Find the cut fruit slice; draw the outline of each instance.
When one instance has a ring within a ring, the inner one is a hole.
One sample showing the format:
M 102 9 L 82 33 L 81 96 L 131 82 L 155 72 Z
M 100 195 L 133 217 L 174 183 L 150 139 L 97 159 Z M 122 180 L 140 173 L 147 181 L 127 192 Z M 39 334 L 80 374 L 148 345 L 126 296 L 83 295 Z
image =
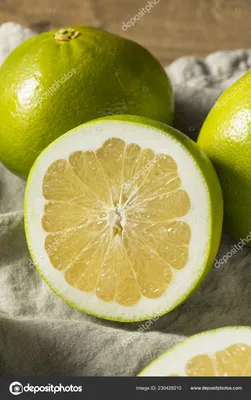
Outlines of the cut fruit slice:
M 182 302 L 201 281 L 211 267 L 219 245 L 222 223 L 222 197 L 218 179 L 210 161 L 189 138 L 174 129 L 163 124 L 146 119 L 132 116 L 115 116 L 96 120 L 78 127 L 59 138 L 40 154 L 30 173 L 25 194 L 25 225 L 27 240 L 33 260 L 39 271 L 50 287 L 62 298 L 76 308 L 109 320 L 130 321 L 142 320 L 166 313 Z
M 206 332 L 193 336 L 174 347 L 169 350 L 154 361 L 139 374 L 141 376 L 251 376 L 251 327 L 227 327 Z

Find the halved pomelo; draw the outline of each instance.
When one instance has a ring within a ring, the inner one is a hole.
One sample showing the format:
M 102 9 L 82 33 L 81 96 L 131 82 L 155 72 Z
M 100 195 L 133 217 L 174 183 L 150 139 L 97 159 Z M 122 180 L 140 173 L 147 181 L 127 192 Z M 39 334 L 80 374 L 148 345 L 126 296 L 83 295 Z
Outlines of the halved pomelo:
M 173 347 L 154 361 L 139 374 L 141 376 L 251 376 L 251 327 L 228 327 L 209 331 L 195 335 Z
M 168 312 L 182 302 L 200 282 L 212 265 L 219 245 L 222 225 L 222 196 L 218 179 L 210 161 L 189 138 L 167 125 L 139 117 L 127 116 L 115 116 L 96 120 L 80 126 L 62 136 L 45 149 L 34 164 L 28 179 L 25 197 L 25 226 L 28 244 L 34 262 L 43 278 L 56 293 L 74 307 L 103 318 L 122 321 L 142 320 Z

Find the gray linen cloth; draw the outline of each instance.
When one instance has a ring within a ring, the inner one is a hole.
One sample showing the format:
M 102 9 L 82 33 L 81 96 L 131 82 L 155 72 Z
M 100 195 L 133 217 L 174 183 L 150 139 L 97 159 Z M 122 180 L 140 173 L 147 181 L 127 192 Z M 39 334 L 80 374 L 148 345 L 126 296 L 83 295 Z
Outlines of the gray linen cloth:
M 218 268 L 213 267 L 203 284 L 184 304 L 168 314 L 153 321 L 127 324 L 103 321 L 75 310 L 67 305 L 51 291 L 39 276 L 31 261 L 24 234 L 23 219 L 23 196 L 25 183 L 0 165 L 0 361 L 0 375 L 46 375 L 125 376 L 138 374 L 145 366 L 162 353 L 186 337 L 206 330 L 231 325 L 251 325 L 250 307 L 251 303 L 251 249 L 245 248 L 239 251 Z M 218 96 L 224 90 L 251 67 L 251 50 L 240 50 L 229 52 L 218 52 L 210 55 L 203 60 L 199 60 L 193 57 L 182 57 L 166 68 L 174 86 L 176 102 L 176 115 L 175 126 L 195 139 L 205 117 Z M 2 62 L 9 52 L 20 42 L 34 33 L 15 24 L 5 24 L 0 27 L 0 62 Z M 224 235 L 217 259 L 226 254 L 236 242 Z

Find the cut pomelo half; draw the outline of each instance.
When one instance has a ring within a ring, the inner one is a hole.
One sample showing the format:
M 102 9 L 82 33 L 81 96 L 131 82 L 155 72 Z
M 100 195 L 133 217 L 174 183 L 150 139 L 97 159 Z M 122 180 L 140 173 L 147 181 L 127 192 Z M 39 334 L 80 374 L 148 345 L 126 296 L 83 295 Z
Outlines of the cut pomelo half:
M 154 361 L 139 374 L 139 376 L 251 376 L 251 327 L 227 327 L 201 333 L 191 337 L 175 346 Z
M 34 164 L 28 179 L 25 197 L 25 226 L 28 245 L 34 262 L 43 278 L 56 293 L 71 305 L 78 309 L 106 319 L 122 321 L 144 320 L 168 312 L 182 302 L 200 282 L 212 266 L 220 241 L 222 222 L 222 194 L 216 174 L 209 160 L 196 144 L 184 135 L 169 126 L 143 118 L 131 116 L 115 116 L 96 120 L 80 126 L 62 136 L 45 149 Z

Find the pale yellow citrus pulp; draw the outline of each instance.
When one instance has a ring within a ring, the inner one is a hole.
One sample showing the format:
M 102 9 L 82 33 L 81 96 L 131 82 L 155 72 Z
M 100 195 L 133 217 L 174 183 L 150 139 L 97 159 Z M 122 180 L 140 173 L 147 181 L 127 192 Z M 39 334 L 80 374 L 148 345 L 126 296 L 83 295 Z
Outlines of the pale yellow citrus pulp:
M 251 376 L 251 346 L 244 344 L 234 344 L 226 348 L 216 352 L 212 357 L 206 354 L 200 354 L 190 359 L 187 363 L 185 369 L 187 376 Z
M 136 305 L 142 296 L 151 299 L 156 299 L 166 291 L 176 271 L 184 268 L 188 259 L 191 233 L 189 225 L 178 219 L 188 213 L 190 206 L 189 196 L 181 187 L 182 183 L 177 170 L 177 166 L 173 158 L 166 154 L 156 154 L 150 149 L 143 149 L 137 144 L 127 144 L 119 138 L 111 138 L 95 151 L 76 151 L 71 153 L 68 159 L 58 159 L 51 164 L 43 179 L 43 195 L 46 200 L 42 221 L 42 225 L 47 234 L 44 245 L 53 267 L 64 272 L 64 278 L 73 287 L 84 292 L 94 292 L 98 298 L 106 302 L 114 301 L 120 305 L 129 306 Z M 66 240 L 61 240 L 69 232 Z

